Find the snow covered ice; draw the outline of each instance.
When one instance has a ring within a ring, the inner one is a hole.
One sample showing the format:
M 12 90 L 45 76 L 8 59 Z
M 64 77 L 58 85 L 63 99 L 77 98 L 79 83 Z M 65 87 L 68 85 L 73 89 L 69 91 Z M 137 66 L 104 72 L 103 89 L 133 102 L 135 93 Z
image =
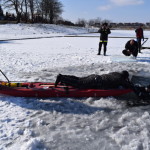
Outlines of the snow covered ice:
M 131 108 L 126 106 L 126 101 L 112 97 L 102 98 L 47 98 L 43 99 L 39 98 L 19 98 L 0 95 L 0 150 L 85 150 L 150 150 L 150 106 L 135 107 Z M 11 81 L 35 81 L 54 82 L 58 73 L 81 76 L 93 74 L 101 74 L 116 71 L 128 70 L 131 75 L 149 78 L 150 76 L 150 51 L 147 49 L 143 50 L 141 55 L 139 54 L 136 61 L 127 61 L 123 62 L 119 61 L 112 61 L 117 56 L 123 57 L 121 51 L 123 50 L 125 43 L 131 38 L 109 38 L 107 56 L 97 56 L 99 37 L 66 37 L 66 35 L 83 35 L 87 36 L 91 34 L 83 34 L 88 32 L 92 29 L 67 27 L 63 26 L 35 24 L 31 25 L 27 24 L 19 24 L 15 25 L 11 24 L 0 25 L 0 40 L 9 39 L 15 39 L 44 37 L 37 39 L 0 41 L 0 68 Z M 111 36 L 135 37 L 135 33 L 134 30 L 112 30 Z M 144 31 L 145 37 L 150 38 L 150 31 Z M 150 47 L 150 42 L 149 40 L 143 45 L 149 47 Z M 0 80 L 6 80 L 3 75 L 0 75 Z M 46 38 L 52 36 L 55 38 Z M 92 34 L 94 36 L 100 34 Z

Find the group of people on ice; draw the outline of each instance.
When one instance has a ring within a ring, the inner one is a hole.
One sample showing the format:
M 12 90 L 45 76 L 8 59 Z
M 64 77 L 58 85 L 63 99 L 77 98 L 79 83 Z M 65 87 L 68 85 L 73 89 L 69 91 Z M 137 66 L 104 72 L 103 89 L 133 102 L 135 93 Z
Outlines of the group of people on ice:
M 67 86 L 72 86 L 76 88 L 83 89 L 114 89 L 122 87 L 123 88 L 128 88 L 133 90 L 138 97 L 142 100 L 149 100 L 150 98 L 150 84 L 146 86 L 134 85 L 129 79 L 129 72 L 127 71 L 123 71 L 121 72 L 112 72 L 108 74 L 98 75 L 93 74 L 85 77 L 79 77 L 71 75 L 65 75 L 59 74 L 56 79 L 55 84 L 55 88 L 60 83 Z M 141 53 L 141 42 L 142 38 L 144 41 L 143 30 L 141 26 L 139 28 L 135 30 L 137 39 L 137 41 L 136 41 L 132 39 L 128 41 L 125 45 L 125 50 L 122 51 L 123 54 L 127 56 L 134 55 L 132 56 L 137 57 L 138 53 Z M 98 51 L 98 55 L 101 55 L 101 50 L 103 44 L 104 47 L 104 56 L 106 55 L 108 38 L 108 34 L 112 33 L 108 27 L 107 23 L 104 23 L 100 29 L 99 32 L 101 34 L 100 37 L 99 47 Z
M 135 31 L 136 35 L 136 41 L 133 39 L 129 40 L 125 45 L 125 50 L 122 51 L 122 52 L 125 56 L 129 56 L 132 55 L 136 58 L 139 52 L 140 54 L 141 52 L 141 40 L 143 39 L 144 42 L 144 36 L 142 27 L 140 24 L 139 29 L 138 27 Z M 97 55 L 101 55 L 101 54 L 102 44 L 104 48 L 104 56 L 106 56 L 107 46 L 108 40 L 108 36 L 111 32 L 109 28 L 107 23 L 104 23 L 98 31 L 100 34 L 100 40 L 99 44 L 98 53 Z

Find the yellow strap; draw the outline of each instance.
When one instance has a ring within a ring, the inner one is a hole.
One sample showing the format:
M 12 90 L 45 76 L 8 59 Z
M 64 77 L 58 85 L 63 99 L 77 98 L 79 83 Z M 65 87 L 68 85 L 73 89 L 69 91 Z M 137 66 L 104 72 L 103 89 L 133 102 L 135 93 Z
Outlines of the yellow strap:
M 21 87 L 22 85 L 22 83 L 10 83 L 2 82 L 1 85 L 11 87 Z
M 102 42 L 109 42 L 107 41 L 99 41 Z

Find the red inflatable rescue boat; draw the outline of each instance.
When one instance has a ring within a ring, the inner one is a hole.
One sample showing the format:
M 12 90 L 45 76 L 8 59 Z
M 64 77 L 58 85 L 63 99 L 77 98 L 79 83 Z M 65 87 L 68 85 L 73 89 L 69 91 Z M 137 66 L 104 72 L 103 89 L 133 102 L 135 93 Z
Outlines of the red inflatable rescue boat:
M 1 81 L 0 84 L 0 94 L 5 95 L 19 97 L 103 97 L 114 96 L 118 96 L 132 92 L 132 90 L 130 89 L 111 89 L 107 90 L 97 89 L 79 89 L 69 86 L 58 85 L 56 88 L 54 85 L 54 83 L 32 82 L 23 83 L 9 82 L 5 82 Z

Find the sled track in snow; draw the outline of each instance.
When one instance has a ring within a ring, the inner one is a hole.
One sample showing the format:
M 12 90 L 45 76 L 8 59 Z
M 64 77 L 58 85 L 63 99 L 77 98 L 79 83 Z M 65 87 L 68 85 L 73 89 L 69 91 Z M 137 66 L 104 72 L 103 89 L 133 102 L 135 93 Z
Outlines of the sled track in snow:
M 63 37 L 67 38 L 68 36 L 68 38 L 75 37 L 79 37 L 83 38 L 81 37 L 88 38 L 99 38 L 99 36 L 92 36 L 78 35 L 67 35 L 63 36 L 52 36 L 38 37 L 24 38 L 17 39 L 19 38 L 13 39 L 4 39 L 0 40 L 1 41 L 7 41 L 20 40 L 27 40 L 36 39 L 49 38 L 63 38 Z M 121 37 L 123 36 L 119 37 L 111 36 L 108 38 L 127 38 L 134 39 L 137 37 Z M 145 38 L 146 40 L 142 43 L 144 44 L 148 39 L 149 38 Z
M 19 38 L 13 39 L 4 39 L 0 40 L 0 42 L 10 41 L 21 40 L 29 40 L 36 39 L 51 38 L 64 38 L 62 37 L 69 38 L 77 37 L 84 38 L 99 38 L 99 36 L 92 36 L 78 35 L 67 35 L 63 36 L 55 36 L 41 37 L 35 37 L 27 38 L 23 38 L 17 39 Z M 117 37 L 113 36 L 115 37 L 112 36 L 108 38 L 129 38 L 127 39 L 131 38 L 129 39 L 134 39 L 137 37 Z M 149 38 L 145 38 L 145 41 L 141 44 L 143 45 L 147 42 Z M 150 49 L 150 47 L 142 47 L 142 49 Z

